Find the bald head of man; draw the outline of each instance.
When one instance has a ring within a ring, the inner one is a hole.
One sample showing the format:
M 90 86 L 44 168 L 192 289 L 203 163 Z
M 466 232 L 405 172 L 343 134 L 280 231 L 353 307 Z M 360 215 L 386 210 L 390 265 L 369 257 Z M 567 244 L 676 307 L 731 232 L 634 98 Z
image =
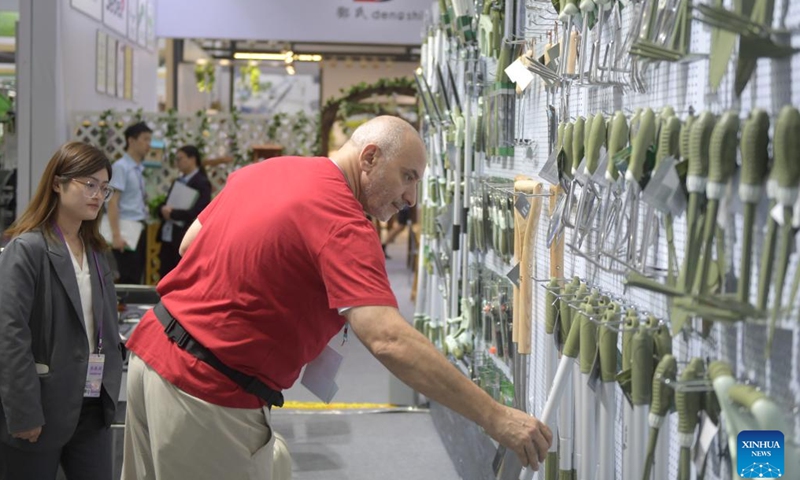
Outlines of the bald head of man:
M 397 117 L 387 116 L 379 116 L 359 126 L 334 159 L 342 168 L 357 167 L 350 178 L 357 178 L 358 184 L 354 190 L 365 211 L 380 220 L 385 221 L 404 207 L 414 205 L 417 197 L 417 186 L 424 172 L 426 164 L 426 156 L 424 144 L 418 132 L 407 122 Z

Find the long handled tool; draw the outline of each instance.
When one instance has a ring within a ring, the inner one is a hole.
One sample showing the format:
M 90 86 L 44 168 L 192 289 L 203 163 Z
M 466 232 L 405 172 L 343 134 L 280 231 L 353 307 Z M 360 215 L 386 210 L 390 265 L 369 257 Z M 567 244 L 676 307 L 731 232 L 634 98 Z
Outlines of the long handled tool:
M 781 111 L 775 126 L 774 148 L 775 156 L 775 169 L 779 172 L 777 198 L 778 203 L 783 209 L 783 224 L 780 230 L 777 270 L 775 281 L 775 290 L 773 306 L 767 342 L 767 358 L 771 350 L 777 318 L 781 314 L 782 304 L 782 296 L 792 248 L 794 244 L 794 228 L 793 224 L 794 206 L 800 193 L 800 112 L 794 107 L 786 106 Z
M 653 377 L 652 386 L 652 395 L 649 420 L 650 428 L 650 434 L 642 480 L 650 480 L 653 467 L 655 460 L 656 446 L 659 438 L 659 432 L 668 414 L 673 401 L 673 393 L 671 389 L 664 384 L 664 380 L 674 380 L 677 373 L 677 362 L 674 356 L 668 354 L 663 356 L 656 369 Z M 667 462 L 663 458 L 665 466 Z
M 676 409 L 679 417 L 678 435 L 680 450 L 677 480 L 691 480 L 691 449 L 694 443 L 696 429 L 698 422 L 698 417 L 701 407 L 700 393 L 686 389 L 680 389 L 675 392 Z M 682 383 L 694 381 L 703 378 L 704 366 L 702 359 L 694 358 L 686 367 L 680 377 Z
M 637 477 L 643 471 L 648 441 L 649 409 L 651 401 L 654 368 L 653 351 L 653 337 L 648 326 L 642 325 L 634 335 L 631 346 L 632 352 L 632 394 L 633 406 L 632 427 L 633 431 L 632 440 L 632 474 Z
M 753 228 L 755 223 L 756 211 L 763 192 L 763 184 L 768 172 L 769 115 L 763 110 L 757 109 L 752 111 L 743 128 L 740 146 L 742 157 L 741 176 L 739 190 L 739 195 L 744 205 L 744 223 L 741 255 L 740 278 L 737 295 L 740 302 L 745 303 L 750 301 L 750 290 L 753 238 Z
M 616 423 L 616 386 L 617 364 L 617 347 L 618 335 L 616 329 L 609 326 L 610 322 L 616 322 L 619 317 L 619 305 L 613 302 L 607 310 L 599 330 L 599 347 L 601 374 L 600 392 L 598 396 L 600 400 L 601 406 L 599 413 L 598 430 L 599 466 L 597 480 L 615 480 L 616 468 L 615 439 Z

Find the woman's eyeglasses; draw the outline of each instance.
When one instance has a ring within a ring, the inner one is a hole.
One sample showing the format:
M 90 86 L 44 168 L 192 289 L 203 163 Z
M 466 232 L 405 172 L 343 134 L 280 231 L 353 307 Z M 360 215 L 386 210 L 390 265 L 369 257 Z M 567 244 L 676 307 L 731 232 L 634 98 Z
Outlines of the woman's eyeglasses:
M 85 181 L 80 180 L 75 178 L 68 179 L 83 185 L 84 194 L 86 198 L 95 198 L 99 192 L 104 200 L 108 200 L 114 193 L 114 188 L 107 185 L 103 186 L 96 182 L 91 180 Z

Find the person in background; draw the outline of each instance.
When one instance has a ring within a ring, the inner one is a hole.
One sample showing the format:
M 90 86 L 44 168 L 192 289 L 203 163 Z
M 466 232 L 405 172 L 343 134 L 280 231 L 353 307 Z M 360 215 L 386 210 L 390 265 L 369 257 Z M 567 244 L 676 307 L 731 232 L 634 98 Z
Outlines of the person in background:
M 0 256 L 0 420 L 0 480 L 54 480 L 60 464 L 69 480 L 109 480 L 112 476 L 112 441 L 110 428 L 119 396 L 123 361 L 117 324 L 116 295 L 112 273 L 103 253 L 108 244 L 99 234 L 99 216 L 103 202 L 114 192 L 108 183 L 112 173 L 111 164 L 102 152 L 87 144 L 72 141 L 60 147 L 49 162 L 27 209 L 6 232 L 12 239 Z
M 126 144 L 126 153 L 113 164 L 113 173 L 111 185 L 115 192 L 107 203 L 108 217 L 112 239 L 112 249 L 119 273 L 118 284 L 141 284 L 146 258 L 146 222 L 148 215 L 146 200 L 145 184 L 143 174 L 144 169 L 143 162 L 149 151 L 152 138 L 152 131 L 143 121 L 128 127 L 124 132 Z M 142 229 L 136 245 L 128 245 L 122 235 L 120 220 L 132 221 L 141 223 Z
M 348 325 L 369 351 L 401 380 L 424 395 L 477 423 L 495 440 L 517 453 L 522 464 L 538 468 L 553 439 L 548 427 L 531 415 L 498 403 L 460 371 L 400 314 L 388 278 L 380 241 L 364 211 L 383 222 L 406 206 L 413 206 L 427 161 L 423 140 L 410 124 L 396 117 L 380 116 L 358 127 L 348 142 L 331 158 L 276 157 L 242 168 L 229 176 L 226 186 L 189 228 L 181 243 L 182 261 L 157 287 L 161 302 L 146 313 L 125 346 L 131 351 L 127 379 L 127 412 L 122 480 L 183 478 L 195 480 L 269 479 L 275 439 L 270 424 L 271 408 L 283 405 L 282 391 L 294 385 L 303 367 L 323 353 L 330 340 Z
M 160 255 L 160 277 L 164 278 L 178 263 L 180 259 L 179 250 L 180 243 L 189 225 L 196 219 L 198 215 L 211 201 L 211 184 L 202 165 L 201 153 L 194 145 L 187 145 L 178 149 L 176 156 L 176 164 L 181 174 L 179 178 L 175 180 L 170 188 L 170 193 L 177 183 L 182 183 L 197 191 L 199 195 L 193 206 L 188 209 L 175 209 L 165 204 L 159 205 L 159 213 L 163 222 L 158 234 L 161 244 Z

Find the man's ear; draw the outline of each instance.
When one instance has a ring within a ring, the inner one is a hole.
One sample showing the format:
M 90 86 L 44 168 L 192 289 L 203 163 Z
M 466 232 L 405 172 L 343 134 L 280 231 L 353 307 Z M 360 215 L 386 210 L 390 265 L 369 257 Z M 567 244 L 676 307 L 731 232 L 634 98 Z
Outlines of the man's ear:
M 368 144 L 362 149 L 359 160 L 361 165 L 362 171 L 368 172 L 375 166 L 378 154 L 378 149 L 377 145 L 373 144 Z

